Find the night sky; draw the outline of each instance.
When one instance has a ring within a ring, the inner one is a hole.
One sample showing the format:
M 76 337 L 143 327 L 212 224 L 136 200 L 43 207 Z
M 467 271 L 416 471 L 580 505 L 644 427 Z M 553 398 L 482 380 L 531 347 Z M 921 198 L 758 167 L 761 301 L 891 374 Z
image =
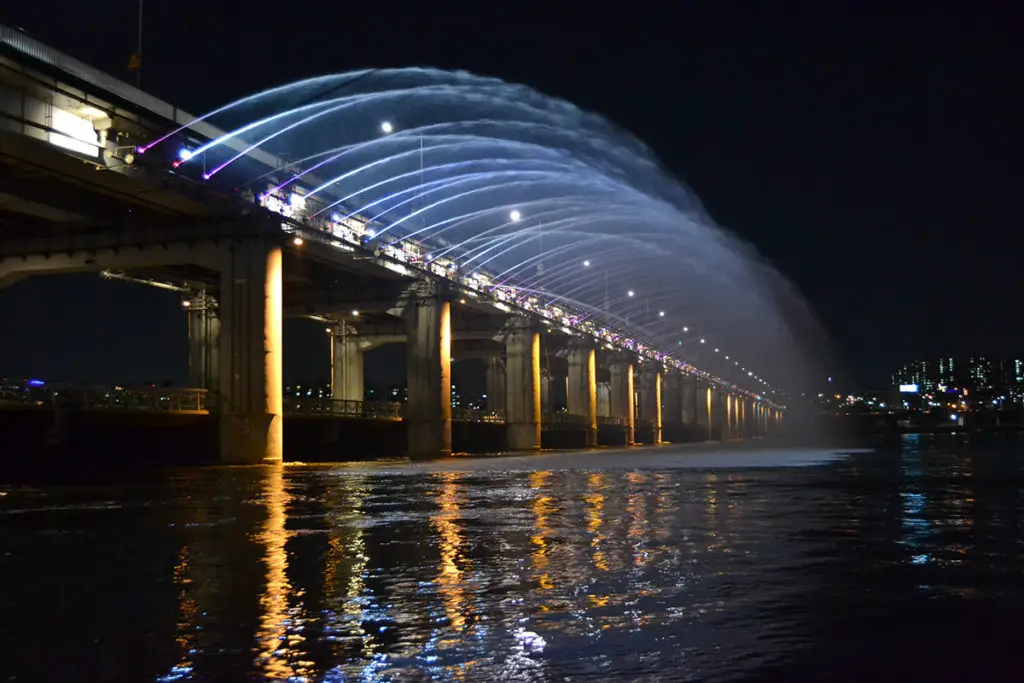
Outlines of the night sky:
M 859 387 L 884 384 L 897 365 L 914 358 L 943 354 L 1012 354 L 1024 350 L 1020 284 L 1019 173 L 1024 106 L 1017 16 L 997 11 L 1011 3 L 671 2 L 629 3 L 569 3 L 359 3 L 288 3 L 146 0 L 143 88 L 196 113 L 262 88 L 314 74 L 370 67 L 424 65 L 473 71 L 523 83 L 605 115 L 646 141 L 677 176 L 694 189 L 716 221 L 750 241 L 801 288 L 830 334 L 841 359 L 833 373 Z M 0 374 L 86 381 L 185 380 L 185 323 L 174 296 L 78 276 L 20 283 L 0 293 Z M 109 73 L 131 79 L 124 67 L 134 48 L 137 5 L 129 0 L 106 1 L 101 12 L 92 3 L 4 0 L 0 19 Z M 322 360 L 314 353 L 286 357 L 286 379 L 326 375 L 326 342 Z M 322 328 L 294 332 L 322 340 Z

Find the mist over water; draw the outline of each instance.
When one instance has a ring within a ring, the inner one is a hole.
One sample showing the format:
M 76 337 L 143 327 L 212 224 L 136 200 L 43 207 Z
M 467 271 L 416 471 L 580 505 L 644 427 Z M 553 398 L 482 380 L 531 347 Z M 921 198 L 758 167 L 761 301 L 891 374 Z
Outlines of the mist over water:
M 511 285 L 628 331 L 634 339 L 768 397 L 776 386 L 796 390 L 819 372 L 814 367 L 824 349 L 824 336 L 797 290 L 749 246 L 715 224 L 689 189 L 666 171 L 645 144 L 601 117 L 523 86 L 462 72 L 409 68 L 328 75 L 277 87 L 224 106 L 204 117 L 228 133 L 203 145 L 188 144 L 187 130 L 174 132 L 148 146 L 184 147 L 179 171 L 250 188 L 257 193 L 300 194 L 316 203 L 309 213 L 326 220 L 362 217 L 374 226 L 373 244 L 387 246 L 420 239 L 428 244 L 430 258 L 455 258 L 464 273 L 485 272 L 499 285 Z M 274 173 L 245 154 L 266 151 L 293 165 Z

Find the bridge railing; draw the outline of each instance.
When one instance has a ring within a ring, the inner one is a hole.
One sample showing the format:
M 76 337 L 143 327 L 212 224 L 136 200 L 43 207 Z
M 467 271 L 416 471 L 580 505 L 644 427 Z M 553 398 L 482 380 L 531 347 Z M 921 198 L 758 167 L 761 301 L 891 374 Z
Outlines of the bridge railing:
M 542 429 L 548 431 L 586 430 L 588 426 L 588 418 L 584 415 L 580 415 L 563 412 L 551 412 L 542 415 Z
M 350 400 L 345 399 L 302 397 L 286 397 L 284 403 L 285 414 L 302 415 L 312 415 L 362 419 L 401 420 L 403 411 L 403 404 L 395 402 Z
M 621 417 L 607 416 L 598 416 L 597 421 L 599 426 L 626 426 L 626 419 Z
M 506 423 L 506 417 L 504 411 L 498 410 L 479 410 L 468 408 L 452 408 L 452 422 L 471 422 L 501 424 Z
M 209 411 L 210 396 L 206 389 L 173 387 L 143 387 L 137 388 L 115 387 L 65 387 L 41 387 L 5 388 L 0 395 L 0 405 L 19 406 L 66 410 L 113 410 L 204 413 Z

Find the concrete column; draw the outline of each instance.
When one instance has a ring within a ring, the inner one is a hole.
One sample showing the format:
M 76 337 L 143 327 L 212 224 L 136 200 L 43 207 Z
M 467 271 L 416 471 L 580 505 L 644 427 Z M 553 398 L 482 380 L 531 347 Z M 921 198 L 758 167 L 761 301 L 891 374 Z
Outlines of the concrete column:
M 597 386 L 597 412 L 600 417 L 609 417 L 611 414 L 611 389 L 610 382 L 600 382 Z
M 683 377 L 678 371 L 670 370 L 664 375 L 662 383 L 662 418 L 665 423 L 678 423 L 682 422 L 682 405 Z
M 220 273 L 220 371 L 218 401 L 220 428 L 220 449 L 222 462 L 235 464 L 252 464 L 282 461 L 283 455 L 282 305 L 282 252 L 279 244 L 264 238 L 236 242 L 226 247 Z
M 526 320 L 516 322 L 506 340 L 506 382 L 507 386 L 506 409 L 506 419 L 509 448 L 516 450 L 538 450 L 541 446 L 541 398 L 540 339 L 539 332 Z
M 363 347 L 358 332 L 352 324 L 344 321 L 331 328 L 331 388 L 332 398 L 336 401 L 363 401 L 365 397 Z
M 725 392 L 726 423 L 727 428 L 725 438 L 734 438 L 736 434 L 738 421 L 737 418 L 737 404 L 736 397 L 730 392 Z
M 711 418 L 712 432 L 717 432 L 719 440 L 725 440 L 729 438 L 729 425 L 727 413 L 727 393 L 721 387 L 714 387 L 712 391 L 711 400 Z
M 219 390 L 220 348 L 220 340 L 221 326 L 217 302 L 214 297 L 202 292 L 186 301 L 187 306 L 189 347 L 189 383 L 190 387 L 206 389 L 215 392 Z
M 697 378 L 691 375 L 684 375 L 681 381 L 681 399 L 682 421 L 686 425 L 705 424 L 706 422 L 699 419 L 700 417 L 699 413 L 704 412 L 706 415 L 706 410 L 702 410 L 704 407 L 704 396 L 701 395 L 702 385 L 698 382 Z
M 596 353 L 594 348 L 585 346 L 570 349 L 568 356 L 568 370 L 567 409 L 570 414 L 584 416 L 587 425 L 586 446 L 593 446 L 597 444 L 597 395 L 596 372 Z
M 487 405 L 489 410 L 505 413 L 506 407 L 506 366 L 504 357 L 498 356 L 487 357 L 486 366 L 486 381 Z
M 451 328 L 450 302 L 443 284 L 432 280 L 419 282 L 419 289 L 406 305 L 408 397 L 404 418 L 407 426 L 408 452 L 410 457 L 424 458 L 451 455 Z
M 633 371 L 634 366 L 631 358 L 624 357 L 614 359 L 610 366 L 610 416 L 623 420 L 626 428 L 626 436 L 625 441 L 627 445 L 632 445 L 635 439 Z
M 552 393 L 552 377 L 549 368 L 542 368 L 540 372 L 541 384 L 540 382 L 541 405 L 541 414 L 554 412 L 551 395 Z
M 640 377 L 640 416 L 644 419 L 650 421 L 652 425 L 652 442 L 656 444 L 662 442 L 662 369 L 660 365 L 651 365 L 643 368 Z

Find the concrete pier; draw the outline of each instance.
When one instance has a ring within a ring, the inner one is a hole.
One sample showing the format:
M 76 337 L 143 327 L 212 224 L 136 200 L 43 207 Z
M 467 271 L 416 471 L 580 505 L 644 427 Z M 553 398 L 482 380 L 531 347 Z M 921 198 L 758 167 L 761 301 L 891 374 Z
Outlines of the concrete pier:
M 634 368 L 633 358 L 621 356 L 612 360 L 610 367 L 610 416 L 622 420 L 625 426 L 625 445 L 633 445 L 635 441 Z
M 220 450 L 222 462 L 234 464 L 256 464 L 262 462 L 280 462 L 283 457 L 282 304 L 282 248 L 268 238 L 260 237 L 235 241 L 226 246 L 220 274 L 220 377 L 219 386 Z
M 405 416 L 407 427 L 408 455 L 414 458 L 425 458 L 449 455 L 452 449 L 451 414 L 451 309 L 448 293 L 442 284 L 432 280 L 423 280 L 406 304 L 408 399 Z
M 581 344 L 569 350 L 568 357 L 568 374 L 567 407 L 569 413 L 582 416 L 586 419 L 586 429 L 585 442 L 588 447 L 597 445 L 598 428 L 597 417 L 596 351 L 592 346 Z
M 506 339 L 506 417 L 509 448 L 515 450 L 538 450 L 541 446 L 541 394 L 540 339 L 539 331 L 529 320 L 512 321 Z

